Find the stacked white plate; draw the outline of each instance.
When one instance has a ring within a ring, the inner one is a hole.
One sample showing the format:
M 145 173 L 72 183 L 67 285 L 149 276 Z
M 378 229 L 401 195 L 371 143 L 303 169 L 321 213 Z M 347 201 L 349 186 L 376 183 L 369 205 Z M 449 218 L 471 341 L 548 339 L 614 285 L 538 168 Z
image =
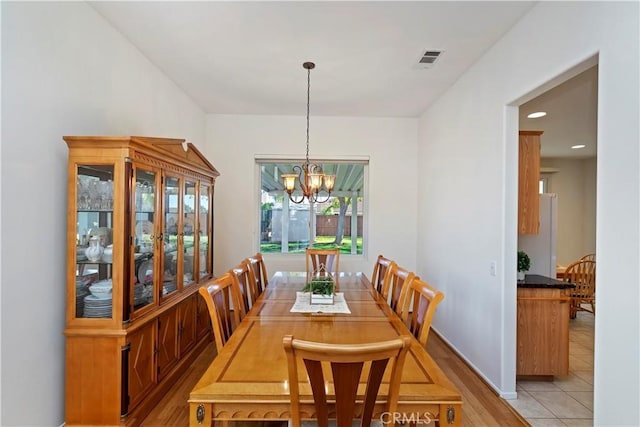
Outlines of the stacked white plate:
M 140 283 L 138 283 L 134 285 L 134 306 L 137 307 L 137 306 L 144 305 L 147 301 L 147 297 L 145 291 L 145 286 Z
M 104 298 L 93 295 L 87 295 L 84 299 L 84 318 L 107 318 L 111 317 L 112 307 L 112 298 L 110 293 Z
M 93 296 L 102 299 L 111 298 L 112 288 L 112 279 L 105 279 L 107 280 L 102 280 L 93 284 L 89 288 L 89 290 Z
M 84 305 L 84 298 L 88 295 L 90 295 L 88 288 L 85 284 L 79 281 L 76 281 L 76 317 L 83 317 Z
M 174 282 L 165 282 L 163 286 L 163 295 L 166 295 L 176 291 L 177 287 L 177 284 Z

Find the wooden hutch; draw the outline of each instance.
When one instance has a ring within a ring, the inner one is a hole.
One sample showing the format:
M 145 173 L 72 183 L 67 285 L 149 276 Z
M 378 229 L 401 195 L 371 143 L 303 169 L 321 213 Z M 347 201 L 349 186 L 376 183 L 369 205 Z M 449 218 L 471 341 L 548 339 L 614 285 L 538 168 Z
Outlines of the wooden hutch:
M 210 338 L 208 311 L 196 292 L 199 285 L 213 277 L 213 202 L 215 178 L 220 174 L 192 144 L 176 139 L 129 136 L 64 136 L 69 148 L 68 177 L 67 272 L 65 425 L 138 425 L 207 344 Z

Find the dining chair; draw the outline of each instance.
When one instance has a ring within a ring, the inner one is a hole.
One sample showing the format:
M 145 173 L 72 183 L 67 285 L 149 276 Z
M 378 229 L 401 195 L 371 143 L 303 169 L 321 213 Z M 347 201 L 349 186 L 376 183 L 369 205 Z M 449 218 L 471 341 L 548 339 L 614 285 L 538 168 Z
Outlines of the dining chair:
M 335 281 L 338 277 L 339 267 L 340 248 L 329 249 L 306 248 L 306 271 L 308 279 L 314 276 L 321 276 L 332 275 Z
M 254 255 L 247 258 L 246 261 L 252 266 L 254 274 L 256 281 L 258 292 L 261 294 L 266 288 L 268 284 L 268 275 L 265 263 L 263 257 L 262 253 L 259 252 Z
M 254 274 L 253 269 L 249 263 L 245 261 L 243 261 L 228 271 L 233 277 L 235 284 L 239 291 L 240 298 L 242 303 L 240 314 L 241 318 L 244 318 L 259 295 Z
M 390 266 L 384 281 L 381 294 L 383 298 L 387 301 L 391 308 L 398 314 L 400 314 L 400 310 L 402 306 L 402 299 L 404 295 L 403 290 L 408 283 L 415 277 L 415 274 L 400 266 L 393 262 Z
M 429 284 L 414 276 L 405 286 L 405 293 L 400 313 L 401 318 L 411 332 L 424 347 L 428 338 L 431 325 L 437 307 L 444 298 L 444 293 L 439 291 Z
M 360 426 L 370 426 L 374 407 L 387 366 L 390 366 L 389 386 L 384 411 L 388 413 L 395 413 L 397 406 L 401 376 L 407 352 L 411 344 L 411 338 L 406 335 L 387 341 L 358 344 L 334 344 L 306 341 L 294 339 L 292 335 L 287 335 L 282 339 L 287 359 L 292 427 L 300 427 L 302 415 L 300 405 L 300 378 L 308 378 L 313 397 L 318 427 L 329 427 L 329 402 L 335 402 L 335 414 L 337 427 L 351 427 L 357 413 L 361 413 Z M 368 366 L 364 370 L 368 377 L 363 398 L 358 396 L 358 389 L 365 363 Z M 324 370 L 327 374 L 331 371 L 332 380 L 325 381 L 322 363 L 324 362 L 332 368 Z M 307 375 L 300 376 L 298 372 L 299 361 L 303 361 Z M 329 388 L 328 384 L 333 384 L 333 394 Z
M 596 255 L 595 253 L 592 253 L 585 255 L 580 258 L 580 260 L 585 260 L 596 261 Z
M 234 307 L 239 307 L 241 304 L 236 286 L 232 275 L 228 271 L 226 274 L 210 281 L 200 287 L 198 291 L 204 299 L 208 309 L 211 321 L 213 333 L 217 351 L 220 352 L 241 320 L 239 310 L 234 309 Z
M 380 254 L 375 262 L 371 280 L 372 285 L 377 292 L 381 293 L 384 283 L 385 278 L 390 266 L 393 261 L 387 258 Z
M 579 260 L 566 267 L 564 274 L 564 281 L 570 283 L 575 284 L 576 287 L 571 290 L 570 318 L 575 318 L 578 311 L 585 311 L 595 314 L 595 300 L 596 284 L 595 280 L 596 270 L 596 261 L 588 260 Z M 583 306 L 583 304 L 589 304 L 591 309 Z

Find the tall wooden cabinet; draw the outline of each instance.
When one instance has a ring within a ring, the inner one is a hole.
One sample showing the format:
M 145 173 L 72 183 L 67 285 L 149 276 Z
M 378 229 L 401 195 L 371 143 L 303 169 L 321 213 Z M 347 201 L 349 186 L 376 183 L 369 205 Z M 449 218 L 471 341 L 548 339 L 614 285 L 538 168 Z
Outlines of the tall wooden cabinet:
M 197 293 L 198 286 L 213 277 L 213 205 L 214 185 L 218 172 L 196 148 L 180 139 L 139 137 L 65 136 L 69 150 L 68 175 L 67 273 L 65 425 L 137 425 L 201 351 L 210 339 L 208 314 Z
M 539 230 L 539 190 L 540 168 L 540 136 L 544 131 L 519 131 L 519 159 L 518 202 L 518 234 L 538 234 Z

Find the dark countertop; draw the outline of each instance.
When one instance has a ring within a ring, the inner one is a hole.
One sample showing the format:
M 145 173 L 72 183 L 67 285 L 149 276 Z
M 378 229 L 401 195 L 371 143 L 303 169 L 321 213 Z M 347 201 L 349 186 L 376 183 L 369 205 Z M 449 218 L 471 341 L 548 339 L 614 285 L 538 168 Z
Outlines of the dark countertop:
M 524 282 L 518 282 L 517 285 L 518 288 L 541 288 L 558 289 L 575 288 L 575 284 L 565 282 L 544 276 L 535 274 L 526 274 Z

